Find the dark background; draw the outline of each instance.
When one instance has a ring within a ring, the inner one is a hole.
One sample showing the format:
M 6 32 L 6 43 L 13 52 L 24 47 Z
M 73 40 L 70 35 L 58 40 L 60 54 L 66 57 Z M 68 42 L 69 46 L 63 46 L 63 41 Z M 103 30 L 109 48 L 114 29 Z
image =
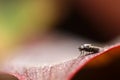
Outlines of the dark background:
M 92 1 L 86 0 L 74 0 L 71 4 L 70 11 L 69 15 L 59 23 L 59 27 L 57 28 L 58 30 L 68 32 L 75 35 L 79 37 L 86 37 L 93 40 L 94 41 L 104 43 L 111 41 L 118 37 L 120 34 L 120 14 L 119 16 L 120 10 L 120 1 L 100 0 L 90 0 Z

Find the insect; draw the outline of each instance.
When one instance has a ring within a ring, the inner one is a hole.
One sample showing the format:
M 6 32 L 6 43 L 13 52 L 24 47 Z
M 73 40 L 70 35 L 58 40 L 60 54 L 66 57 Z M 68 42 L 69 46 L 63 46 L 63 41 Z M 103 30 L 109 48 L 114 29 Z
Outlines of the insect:
M 93 46 L 90 44 L 84 44 L 79 47 L 79 52 L 80 50 L 81 54 L 86 55 L 94 54 L 100 52 L 100 47 L 94 46 Z

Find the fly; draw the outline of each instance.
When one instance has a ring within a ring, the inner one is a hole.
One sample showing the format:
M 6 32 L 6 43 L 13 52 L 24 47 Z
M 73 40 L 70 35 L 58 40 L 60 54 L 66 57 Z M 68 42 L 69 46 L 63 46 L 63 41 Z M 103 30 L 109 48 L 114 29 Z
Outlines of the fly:
M 79 47 L 79 51 L 82 53 L 80 54 L 87 55 L 99 53 L 101 48 L 96 46 L 94 46 L 90 44 L 84 44 Z

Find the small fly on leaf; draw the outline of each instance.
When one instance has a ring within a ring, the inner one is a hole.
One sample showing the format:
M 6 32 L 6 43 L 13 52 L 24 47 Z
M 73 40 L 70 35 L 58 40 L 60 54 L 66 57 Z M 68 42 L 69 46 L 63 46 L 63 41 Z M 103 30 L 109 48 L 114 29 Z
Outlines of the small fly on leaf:
M 96 46 L 92 46 L 91 44 L 84 44 L 79 47 L 79 52 L 80 50 L 81 54 L 88 55 L 92 54 L 99 53 L 101 48 Z

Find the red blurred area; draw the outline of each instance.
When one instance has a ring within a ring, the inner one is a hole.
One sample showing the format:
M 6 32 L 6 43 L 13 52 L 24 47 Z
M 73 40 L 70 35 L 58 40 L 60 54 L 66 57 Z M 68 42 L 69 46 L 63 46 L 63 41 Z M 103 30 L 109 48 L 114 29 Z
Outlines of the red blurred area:
M 120 1 L 118 0 L 77 0 L 77 6 L 80 16 L 84 16 L 86 19 L 91 25 L 91 27 L 93 27 L 95 32 L 99 34 L 99 33 L 103 35 L 100 36 L 104 36 L 103 37 L 112 39 L 117 36 L 120 35 L 120 11 L 119 7 L 120 9 Z

